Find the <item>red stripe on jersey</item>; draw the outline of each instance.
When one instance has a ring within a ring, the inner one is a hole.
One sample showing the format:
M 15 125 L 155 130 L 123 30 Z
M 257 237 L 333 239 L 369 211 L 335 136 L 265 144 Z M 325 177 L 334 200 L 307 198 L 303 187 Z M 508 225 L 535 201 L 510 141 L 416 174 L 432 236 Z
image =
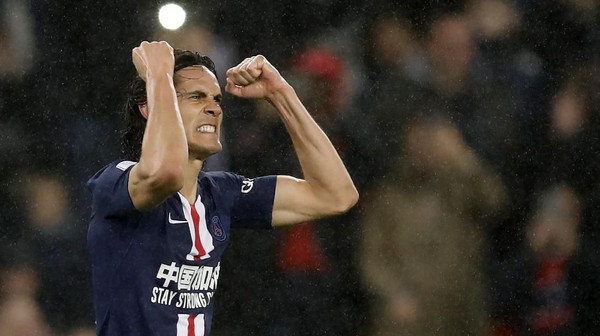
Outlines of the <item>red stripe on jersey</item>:
M 191 204 L 191 213 L 194 226 L 195 235 L 194 240 L 194 244 L 196 248 L 198 251 L 198 255 L 194 256 L 194 260 L 200 260 L 202 256 L 203 256 L 207 253 L 206 252 L 202 244 L 200 237 L 200 218 L 196 209 L 195 207 L 196 206 Z
M 195 323 L 194 318 L 195 320 L 196 315 L 189 315 L 188 318 L 188 336 L 195 336 Z

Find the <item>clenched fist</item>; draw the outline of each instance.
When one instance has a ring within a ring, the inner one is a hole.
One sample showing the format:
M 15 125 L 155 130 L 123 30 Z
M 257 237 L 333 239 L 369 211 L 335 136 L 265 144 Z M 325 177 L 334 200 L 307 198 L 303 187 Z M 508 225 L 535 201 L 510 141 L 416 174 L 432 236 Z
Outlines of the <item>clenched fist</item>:
M 173 49 L 166 41 L 156 42 L 151 42 L 143 41 L 140 45 L 132 50 L 132 59 L 139 76 L 146 82 L 148 74 L 154 72 L 159 73 L 161 72 L 173 75 L 174 67 L 174 58 Z
M 236 96 L 244 98 L 268 98 L 272 95 L 284 89 L 289 85 L 274 66 L 270 64 L 268 60 L 263 55 L 258 55 L 246 59 L 236 66 L 227 70 L 227 80 L 226 91 Z

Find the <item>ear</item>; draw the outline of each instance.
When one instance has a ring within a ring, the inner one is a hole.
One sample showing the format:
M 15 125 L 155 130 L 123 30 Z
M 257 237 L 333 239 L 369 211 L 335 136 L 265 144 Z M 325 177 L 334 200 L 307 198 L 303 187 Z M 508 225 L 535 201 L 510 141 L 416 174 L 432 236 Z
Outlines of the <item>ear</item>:
M 137 105 L 140 113 L 145 119 L 148 119 L 148 106 L 145 102 L 144 104 L 141 104 Z

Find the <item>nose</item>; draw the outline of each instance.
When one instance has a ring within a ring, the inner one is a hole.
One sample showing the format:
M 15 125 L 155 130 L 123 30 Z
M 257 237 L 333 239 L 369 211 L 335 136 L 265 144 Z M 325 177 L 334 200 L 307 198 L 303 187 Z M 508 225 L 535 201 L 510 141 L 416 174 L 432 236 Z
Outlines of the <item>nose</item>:
M 215 117 L 219 117 L 222 113 L 222 110 L 220 104 L 215 101 L 214 101 L 208 105 L 205 109 L 205 113 L 206 113 Z

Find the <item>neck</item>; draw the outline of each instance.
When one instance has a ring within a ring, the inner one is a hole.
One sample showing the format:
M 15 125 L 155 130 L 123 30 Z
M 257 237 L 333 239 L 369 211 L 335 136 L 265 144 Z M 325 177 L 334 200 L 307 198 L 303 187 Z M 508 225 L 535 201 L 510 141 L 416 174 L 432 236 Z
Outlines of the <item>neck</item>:
M 190 159 L 185 169 L 184 174 L 184 183 L 183 187 L 179 192 L 187 199 L 190 204 L 194 204 L 196 200 L 197 194 L 197 186 L 198 176 L 200 172 L 203 165 L 203 161 L 194 159 Z

